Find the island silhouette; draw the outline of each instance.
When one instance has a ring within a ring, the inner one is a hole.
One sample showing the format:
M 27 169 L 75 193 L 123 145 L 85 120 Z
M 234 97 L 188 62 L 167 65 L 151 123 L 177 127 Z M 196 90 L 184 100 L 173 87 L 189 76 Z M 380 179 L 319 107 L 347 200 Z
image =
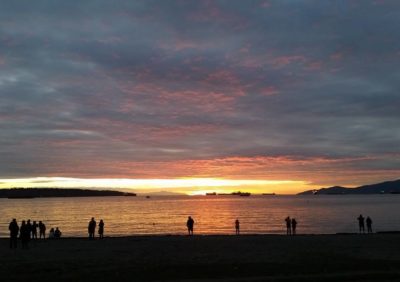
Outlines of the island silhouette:
M 16 199 L 20 198 L 55 197 L 81 197 L 118 196 L 136 196 L 136 193 L 130 193 L 117 191 L 105 190 L 78 189 L 74 188 L 72 189 L 68 188 L 12 188 L 8 189 L 0 189 L 0 198 L 5 198 Z
M 340 186 L 336 186 L 325 188 L 318 189 L 314 190 L 309 190 L 296 194 L 299 195 L 329 195 L 352 194 L 400 194 L 400 178 L 399 180 L 389 181 L 373 184 L 365 185 L 353 188 L 349 188 Z

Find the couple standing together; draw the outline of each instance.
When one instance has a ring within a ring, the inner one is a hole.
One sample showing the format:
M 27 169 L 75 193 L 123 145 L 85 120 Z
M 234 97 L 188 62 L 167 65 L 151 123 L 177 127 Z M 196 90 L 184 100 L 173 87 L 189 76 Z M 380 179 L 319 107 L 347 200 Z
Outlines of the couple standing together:
M 289 216 L 285 219 L 287 230 L 287 235 L 296 235 L 296 232 L 297 222 L 295 218 L 292 218 L 292 220 Z
M 93 216 L 92 218 L 89 222 L 88 227 L 89 238 L 90 240 L 94 240 L 95 238 L 95 232 L 97 224 Z M 99 227 L 98 232 L 100 240 L 101 239 L 103 238 L 104 230 L 104 223 L 102 219 L 101 219 L 99 223 Z

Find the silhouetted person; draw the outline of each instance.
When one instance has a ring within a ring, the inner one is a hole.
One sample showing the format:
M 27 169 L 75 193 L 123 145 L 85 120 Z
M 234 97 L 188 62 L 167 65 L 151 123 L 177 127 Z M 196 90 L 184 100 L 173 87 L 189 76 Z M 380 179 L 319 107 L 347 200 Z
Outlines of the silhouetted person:
M 57 226 L 54 232 L 54 238 L 58 239 L 61 238 L 62 233 L 61 232 Z
M 191 217 L 192 216 L 189 216 L 187 222 L 188 233 L 189 235 L 193 235 L 194 221 Z
M 27 249 L 29 248 L 28 245 L 30 237 L 30 230 L 28 224 L 23 219 L 20 229 L 20 238 L 22 243 L 22 247 L 23 249 Z
M 104 223 L 102 219 L 101 219 L 99 223 L 99 228 L 98 230 L 99 238 L 102 239 L 104 235 Z
M 48 238 L 50 239 L 54 239 L 55 237 L 55 233 L 54 228 L 51 228 L 49 232 Z
M 17 222 L 16 219 L 14 219 L 10 222 L 9 226 L 10 236 L 10 248 L 17 248 L 18 236 L 19 231 L 19 227 Z
M 236 219 L 235 224 L 235 229 L 236 235 L 239 235 L 240 233 L 240 223 L 238 219 Z
M 38 228 L 39 226 L 39 238 L 42 238 L 42 235 L 44 240 L 45 238 L 46 227 L 45 224 L 41 221 L 39 221 Z
M 29 242 L 31 238 L 32 226 L 30 219 L 28 219 L 26 224 L 27 226 L 27 227 L 29 234 L 29 240 L 28 240 Z
M 365 233 L 364 218 L 361 214 L 360 215 L 357 219 L 359 223 L 359 233 Z
M 95 237 L 96 222 L 94 218 L 95 217 L 92 217 L 88 225 L 88 227 L 89 239 L 93 240 Z
M 31 227 L 31 231 L 32 239 L 37 239 L 37 231 L 38 225 L 35 220 L 34 222 L 33 220 L 33 223 Z
M 291 223 L 292 231 L 292 235 L 296 235 L 296 232 L 297 222 L 295 218 L 292 218 Z
M 370 217 L 368 216 L 366 220 L 367 230 L 368 233 L 372 233 L 372 221 Z
M 287 231 L 287 235 L 291 235 L 291 220 L 289 216 L 285 219 Z

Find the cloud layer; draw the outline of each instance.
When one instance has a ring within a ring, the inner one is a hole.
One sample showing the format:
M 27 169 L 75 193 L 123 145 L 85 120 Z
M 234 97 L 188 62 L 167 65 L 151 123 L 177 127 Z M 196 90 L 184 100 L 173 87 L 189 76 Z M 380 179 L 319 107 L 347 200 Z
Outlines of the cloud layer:
M 400 36 L 400 2 L 394 1 L 117 1 L 33 1 L 27 2 L 3 1 L 0 15 L 0 178 L 12 178 L 46 176 L 93 178 L 146 178 L 213 177 L 295 180 L 308 181 L 315 184 L 359 184 L 391 178 L 398 178 L 400 174 L 400 93 Z

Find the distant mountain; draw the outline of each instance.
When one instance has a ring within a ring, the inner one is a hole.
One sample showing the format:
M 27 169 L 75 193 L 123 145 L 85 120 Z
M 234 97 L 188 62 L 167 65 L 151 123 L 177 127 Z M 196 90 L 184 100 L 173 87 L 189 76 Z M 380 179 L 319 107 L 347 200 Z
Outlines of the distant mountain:
M 365 185 L 354 188 L 349 188 L 338 186 L 331 187 L 314 190 L 309 190 L 297 194 L 299 195 L 310 195 L 315 194 L 319 195 L 319 194 L 323 195 L 334 194 L 400 194 L 400 178 L 399 180 L 389 181 L 384 182 L 375 184 Z
M 128 193 L 116 191 L 104 190 L 75 189 L 57 188 L 13 188 L 9 189 L 0 189 L 0 198 L 26 198 L 49 197 L 82 197 L 105 196 L 136 196 L 136 193 Z

